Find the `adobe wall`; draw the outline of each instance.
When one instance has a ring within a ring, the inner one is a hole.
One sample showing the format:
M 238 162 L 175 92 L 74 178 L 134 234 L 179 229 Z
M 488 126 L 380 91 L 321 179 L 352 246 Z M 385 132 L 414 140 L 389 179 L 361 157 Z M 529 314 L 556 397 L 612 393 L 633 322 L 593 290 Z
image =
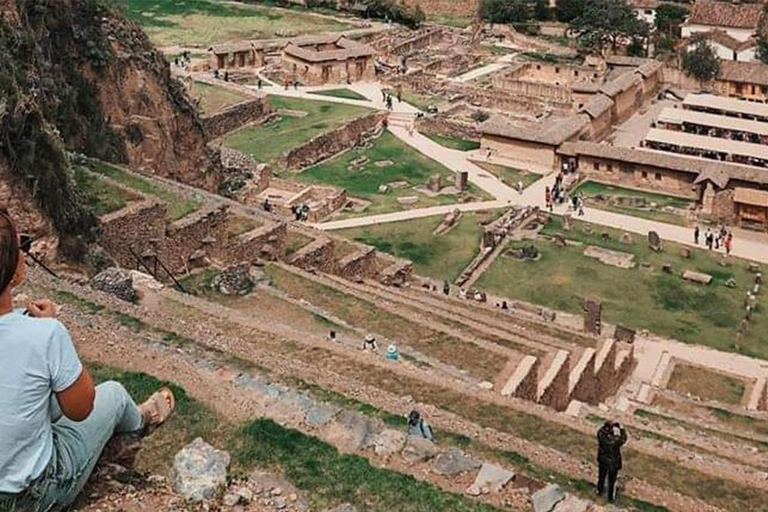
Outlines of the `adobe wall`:
M 265 97 L 255 99 L 236 104 L 216 113 L 201 117 L 204 129 L 211 139 L 215 139 L 244 125 L 253 122 L 266 118 L 272 111 Z
M 506 138 L 489 135 L 484 135 L 481 140 L 482 148 L 486 149 L 490 148 L 505 156 L 512 156 L 516 161 L 534 165 L 542 169 L 555 169 L 556 161 L 556 157 L 555 153 L 556 147 L 544 144 L 522 141 L 513 141 Z
M 34 234 L 36 238 L 55 237 L 54 229 L 43 210 L 39 206 L 37 201 L 17 177 L 12 175 L 4 166 L 0 166 L 0 205 L 7 207 L 11 215 L 21 231 Z
M 304 85 L 316 86 L 334 83 L 341 84 L 360 81 L 375 81 L 375 68 L 372 57 L 351 58 L 341 61 L 335 61 L 316 63 L 308 63 L 283 52 L 282 59 L 286 76 L 294 78 Z
M 356 119 L 333 131 L 317 136 L 304 145 L 286 152 L 281 158 L 281 164 L 287 169 L 301 169 L 315 164 L 361 143 L 366 135 L 379 127 L 386 116 L 385 113 L 378 112 Z
M 333 266 L 329 263 L 334 261 L 334 240 L 326 238 L 318 238 L 309 244 L 298 250 L 290 260 L 290 264 L 308 271 L 317 270 L 327 271 Z
M 599 403 L 600 399 L 595 372 L 596 352 L 591 352 L 588 360 L 571 394 L 571 398 L 587 403 L 595 405 Z
M 615 102 L 612 108 L 613 116 L 613 123 L 618 124 L 626 120 L 630 117 L 639 109 L 642 104 L 643 92 L 643 84 L 642 80 L 637 80 L 632 86 L 621 92 L 617 96 L 610 98 Z
M 459 138 L 474 141 L 480 141 L 481 135 L 477 128 L 477 125 L 457 122 L 452 119 L 439 115 L 431 117 L 426 116 L 417 120 L 416 125 L 419 132 L 429 134 L 436 134 Z
M 378 273 L 375 248 L 363 246 L 361 249 L 339 261 L 337 274 L 347 279 L 375 277 Z
M 213 247 L 220 246 L 229 242 L 221 239 L 228 215 L 226 206 L 210 208 L 203 208 L 169 225 L 162 242 L 158 248 L 158 255 L 161 261 L 170 269 L 176 271 L 185 270 L 188 262 L 193 253 L 204 246 L 204 240 L 208 238 L 216 240 L 211 244 Z
M 100 222 L 102 231 L 101 242 L 104 249 L 122 266 L 126 268 L 136 268 L 137 263 L 135 258 L 131 255 L 130 248 L 138 255 L 148 250 L 155 251 L 165 237 L 166 223 L 166 206 L 153 198 L 127 206 L 120 210 L 101 217 Z
M 611 133 L 613 124 L 612 113 L 611 109 L 607 109 L 602 114 L 595 118 L 591 119 L 590 124 L 590 129 L 589 140 L 598 141 L 602 139 Z
M 723 190 L 715 194 L 712 209 L 712 215 L 716 218 L 730 225 L 735 225 L 736 221 L 736 207 L 734 201 L 734 190 Z
M 558 368 L 556 376 L 554 378 L 544 391 L 539 399 L 539 403 L 549 406 L 558 411 L 564 411 L 567 407 L 570 401 L 569 388 L 569 380 L 570 354 L 565 359 L 564 363 Z
M 429 16 L 440 15 L 448 15 L 474 18 L 477 12 L 479 0 L 469 0 L 465 1 L 449 0 L 402 0 L 405 4 L 413 7 L 420 6 L 423 11 Z
M 254 262 L 260 259 L 266 259 L 272 261 L 279 259 L 284 255 L 287 235 L 287 223 L 277 223 L 263 226 L 238 236 L 234 244 L 222 249 L 219 257 L 228 263 Z
M 588 178 L 592 178 L 603 182 L 665 192 L 692 199 L 697 199 L 697 192 L 692 189 L 695 175 L 649 166 L 615 161 L 611 159 L 586 156 L 579 156 L 579 172 Z M 657 179 L 657 172 L 660 179 Z

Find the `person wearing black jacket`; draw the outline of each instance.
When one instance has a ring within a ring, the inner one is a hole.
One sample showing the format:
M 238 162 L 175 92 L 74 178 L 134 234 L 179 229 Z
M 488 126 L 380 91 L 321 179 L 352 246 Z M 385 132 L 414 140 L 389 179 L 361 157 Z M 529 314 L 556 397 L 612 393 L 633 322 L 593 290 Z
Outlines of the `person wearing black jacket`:
M 602 495 L 607 481 L 608 501 L 613 502 L 616 498 L 616 482 L 619 472 L 622 468 L 621 447 L 627 442 L 627 434 L 624 428 L 617 422 L 606 421 L 597 433 L 598 447 L 598 457 L 599 473 L 596 492 L 598 495 Z

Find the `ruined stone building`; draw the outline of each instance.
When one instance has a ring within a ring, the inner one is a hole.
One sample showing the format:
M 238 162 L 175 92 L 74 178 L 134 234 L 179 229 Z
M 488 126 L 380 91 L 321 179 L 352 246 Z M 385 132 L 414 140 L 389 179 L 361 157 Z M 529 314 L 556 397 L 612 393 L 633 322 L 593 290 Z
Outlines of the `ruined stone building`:
M 336 34 L 309 36 L 296 38 L 290 41 L 283 50 L 282 57 L 283 65 L 287 76 L 307 85 L 313 86 L 334 83 L 349 83 L 368 80 L 373 80 L 375 74 L 374 61 L 374 52 L 371 47 Z
M 221 70 L 250 68 L 254 69 L 264 66 L 265 62 L 265 49 L 259 42 L 245 41 L 237 43 L 217 45 L 210 47 L 208 51 L 211 55 L 211 65 L 212 69 Z

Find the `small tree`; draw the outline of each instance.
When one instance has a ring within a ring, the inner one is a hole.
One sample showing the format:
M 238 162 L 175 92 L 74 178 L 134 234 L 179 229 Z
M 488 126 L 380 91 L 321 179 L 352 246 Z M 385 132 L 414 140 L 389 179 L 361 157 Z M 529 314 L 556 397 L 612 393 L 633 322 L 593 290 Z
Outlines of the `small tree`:
M 657 30 L 662 33 L 669 34 L 676 31 L 677 27 L 683 23 L 690 11 L 685 5 L 674 3 L 661 3 L 657 8 L 655 22 Z
M 583 0 L 557 0 L 556 5 L 556 16 L 558 21 L 568 23 L 582 15 L 583 11 Z
M 701 83 L 708 82 L 716 78 L 720 71 L 720 61 L 713 48 L 707 42 L 702 40 L 697 43 L 693 50 L 687 50 L 683 53 L 682 62 L 682 67 L 686 74 L 696 79 Z
M 627 47 L 627 55 L 637 57 L 642 57 L 646 55 L 646 51 L 645 44 L 643 39 L 635 36 Z
M 756 56 L 758 60 L 765 64 L 768 64 L 768 42 L 763 34 L 759 34 L 757 38 Z
M 482 0 L 480 7 L 480 14 L 482 18 L 491 23 L 522 23 L 530 20 L 530 14 L 526 0 Z
M 534 16 L 536 20 L 543 21 L 548 21 L 551 15 L 549 7 L 549 2 L 546 0 L 536 0 L 534 6 Z
M 615 53 L 620 42 L 628 39 L 645 38 L 649 35 L 649 27 L 647 23 L 638 18 L 631 6 L 624 0 L 584 0 L 582 14 L 570 22 L 570 30 L 578 36 L 580 45 L 587 51 L 599 52 L 609 45 Z

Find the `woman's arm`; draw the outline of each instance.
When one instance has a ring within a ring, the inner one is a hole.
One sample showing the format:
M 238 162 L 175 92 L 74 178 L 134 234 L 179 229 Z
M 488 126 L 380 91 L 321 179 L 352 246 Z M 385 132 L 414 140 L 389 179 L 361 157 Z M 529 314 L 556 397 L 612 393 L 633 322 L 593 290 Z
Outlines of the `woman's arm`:
M 66 417 L 73 421 L 79 422 L 85 420 L 92 413 L 95 396 L 95 389 L 93 381 L 87 369 L 83 368 L 81 374 L 73 384 L 62 392 L 56 393 L 57 399 L 62 412 Z

